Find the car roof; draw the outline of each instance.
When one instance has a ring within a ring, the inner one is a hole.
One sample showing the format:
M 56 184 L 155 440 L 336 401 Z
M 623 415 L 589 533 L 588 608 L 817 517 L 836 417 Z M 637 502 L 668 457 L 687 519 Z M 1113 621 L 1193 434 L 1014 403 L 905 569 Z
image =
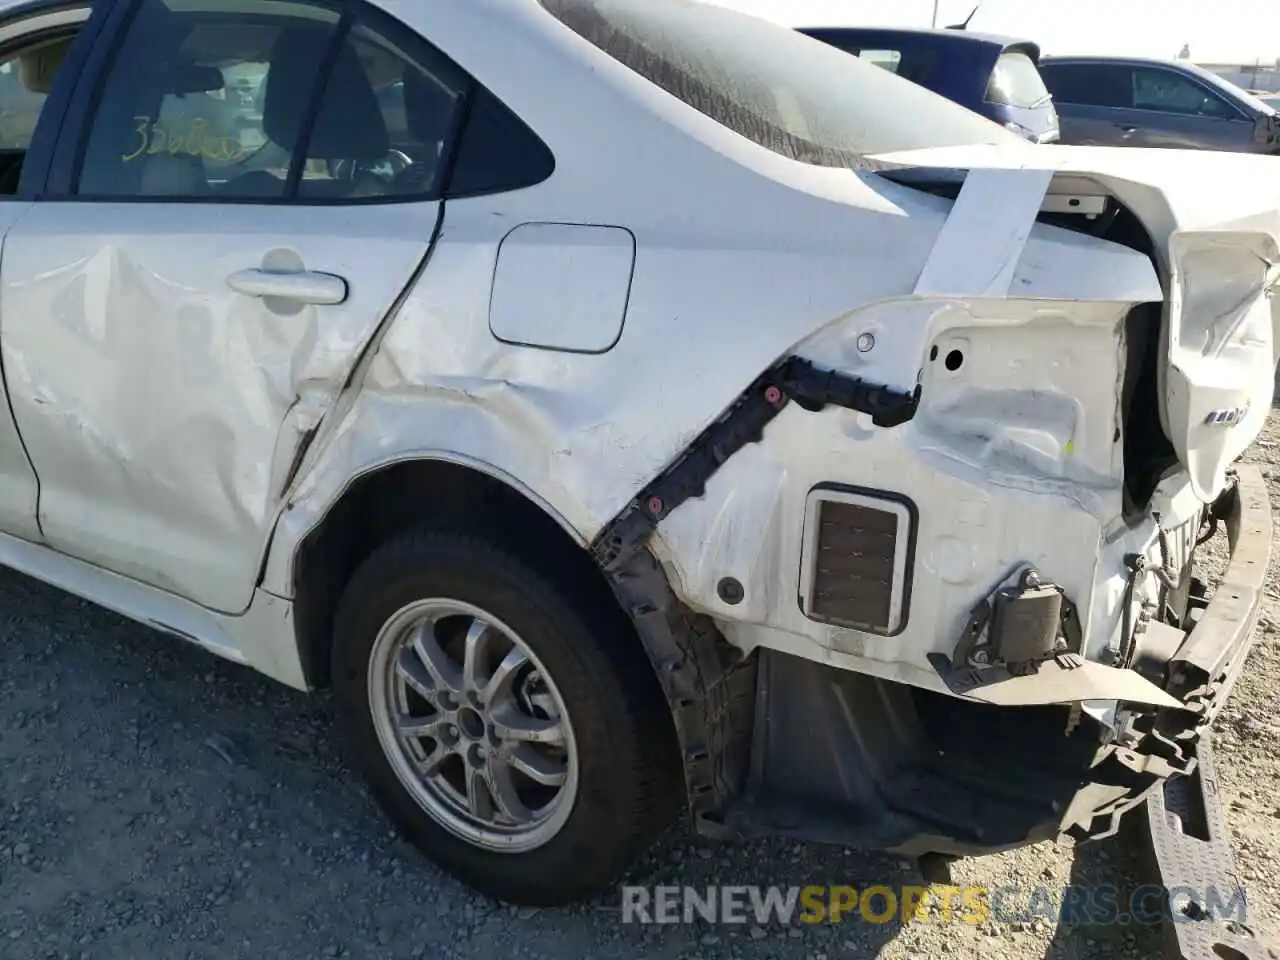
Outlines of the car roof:
M 1188 62 L 1162 58 L 1108 55 L 1047 55 L 1042 58 L 1042 63 L 1063 63 L 1067 62 L 1090 63 L 1129 64 L 1169 67 L 1176 69 L 1187 69 L 1191 66 Z
M 1218 75 L 1190 61 L 1143 57 L 1074 55 L 1070 56 L 1048 56 L 1041 59 L 1041 66 L 1051 67 L 1056 64 L 1087 64 L 1155 67 L 1179 72 L 1197 78 L 1214 86 L 1224 93 L 1238 98 L 1253 96 L 1248 91 Z
M 975 32 L 966 30 L 861 26 L 829 26 L 809 27 L 796 28 L 807 35 L 827 37 L 863 37 L 881 39 L 913 39 L 937 44 L 969 44 L 1007 49 L 1012 47 L 1021 48 L 1032 48 L 1038 57 L 1040 47 L 1035 42 L 1024 38 L 995 34 Z

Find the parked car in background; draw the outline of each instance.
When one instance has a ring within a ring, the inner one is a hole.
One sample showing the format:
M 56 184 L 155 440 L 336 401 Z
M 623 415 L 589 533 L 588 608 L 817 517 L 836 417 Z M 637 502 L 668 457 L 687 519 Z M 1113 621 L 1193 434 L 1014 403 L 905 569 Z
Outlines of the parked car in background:
M 1062 142 L 1072 144 L 1188 148 L 1267 153 L 1280 153 L 1280 119 L 1276 108 L 1217 75 L 1187 62 L 1103 57 L 1046 57 L 1040 61 L 1040 71 L 1053 96 L 1060 118 Z
M 1050 94 L 1037 69 L 1041 49 L 1031 41 L 953 30 L 892 29 L 845 27 L 801 28 L 803 33 L 884 68 L 980 114 L 1035 142 L 1051 142 L 1058 139 L 1058 119 Z

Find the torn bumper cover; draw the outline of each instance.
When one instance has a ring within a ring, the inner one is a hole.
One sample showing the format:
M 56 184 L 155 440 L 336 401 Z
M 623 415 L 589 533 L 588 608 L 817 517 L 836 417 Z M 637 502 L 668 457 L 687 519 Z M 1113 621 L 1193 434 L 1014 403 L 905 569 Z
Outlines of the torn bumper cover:
M 1225 522 L 1231 554 L 1224 577 L 1190 633 L 1171 660 L 1167 689 L 1195 711 L 1202 725 L 1214 721 L 1238 677 L 1253 642 L 1264 593 L 1266 575 L 1271 557 L 1272 533 L 1271 505 L 1260 469 L 1251 465 L 1238 468 L 1236 483 L 1215 507 L 1215 515 Z
M 1111 835 L 1117 829 L 1120 815 L 1144 801 L 1149 789 L 1170 776 L 1189 774 L 1195 769 L 1198 739 L 1220 711 L 1242 669 L 1254 641 L 1271 550 L 1272 524 L 1269 498 L 1260 471 L 1252 465 L 1238 468 L 1234 481 L 1211 508 L 1212 519 L 1225 525 L 1231 554 L 1226 571 L 1211 599 L 1193 589 L 1188 618 L 1189 628 L 1166 661 L 1144 663 L 1141 672 L 1129 664 L 1113 666 L 1086 660 L 1075 650 L 1063 650 L 1023 669 L 953 661 L 939 654 L 930 659 L 952 692 L 962 698 L 993 705 L 1044 703 L 1076 704 L 1095 699 L 1115 700 L 1132 711 L 1129 722 L 1116 739 L 1099 750 L 1089 781 L 1067 810 L 1060 828 L 1078 839 Z

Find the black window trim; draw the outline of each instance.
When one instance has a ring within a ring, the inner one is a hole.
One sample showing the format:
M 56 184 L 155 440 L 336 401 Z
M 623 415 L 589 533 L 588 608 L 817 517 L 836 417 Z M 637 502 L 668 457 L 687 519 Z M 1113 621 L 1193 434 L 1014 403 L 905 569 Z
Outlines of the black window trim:
M 434 44 L 389 13 L 360 0 L 308 0 L 309 4 L 333 9 L 340 15 L 329 57 L 318 75 L 323 79 L 315 85 L 300 138 L 290 162 L 290 174 L 283 197 L 192 196 L 106 196 L 75 193 L 89 137 L 109 70 L 117 62 L 120 50 L 136 12 L 146 0 L 96 0 L 113 7 L 100 33 L 108 34 L 105 43 L 99 36 L 86 60 L 61 121 L 46 183 L 31 199 L 43 201 L 99 203 L 209 205 L 244 205 L 286 207 L 349 207 L 440 202 L 444 200 L 478 82 Z M 463 88 L 446 139 L 441 171 L 430 191 L 414 194 L 344 198 L 300 196 L 293 175 L 295 165 L 301 174 L 332 63 L 353 26 L 358 23 L 385 38 L 414 58 L 430 65 L 433 57 L 463 78 Z

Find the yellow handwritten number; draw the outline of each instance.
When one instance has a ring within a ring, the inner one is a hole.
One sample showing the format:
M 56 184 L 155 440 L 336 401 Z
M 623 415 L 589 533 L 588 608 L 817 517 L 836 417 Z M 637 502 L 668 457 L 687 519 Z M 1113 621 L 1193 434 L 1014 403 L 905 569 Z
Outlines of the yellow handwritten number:
M 136 158 L 146 151 L 150 143 L 151 138 L 149 129 L 151 122 L 150 117 L 133 117 L 136 125 L 135 130 L 140 139 L 140 144 L 132 153 L 122 155 L 122 161 L 128 162 Z
M 194 120 L 186 134 L 160 121 L 141 116 L 134 118 L 138 144 L 132 152 L 120 155 L 123 162 L 129 162 L 144 154 L 153 155 L 163 154 L 200 156 L 219 163 L 232 163 L 248 153 L 235 138 L 229 136 L 208 137 L 205 119 Z

